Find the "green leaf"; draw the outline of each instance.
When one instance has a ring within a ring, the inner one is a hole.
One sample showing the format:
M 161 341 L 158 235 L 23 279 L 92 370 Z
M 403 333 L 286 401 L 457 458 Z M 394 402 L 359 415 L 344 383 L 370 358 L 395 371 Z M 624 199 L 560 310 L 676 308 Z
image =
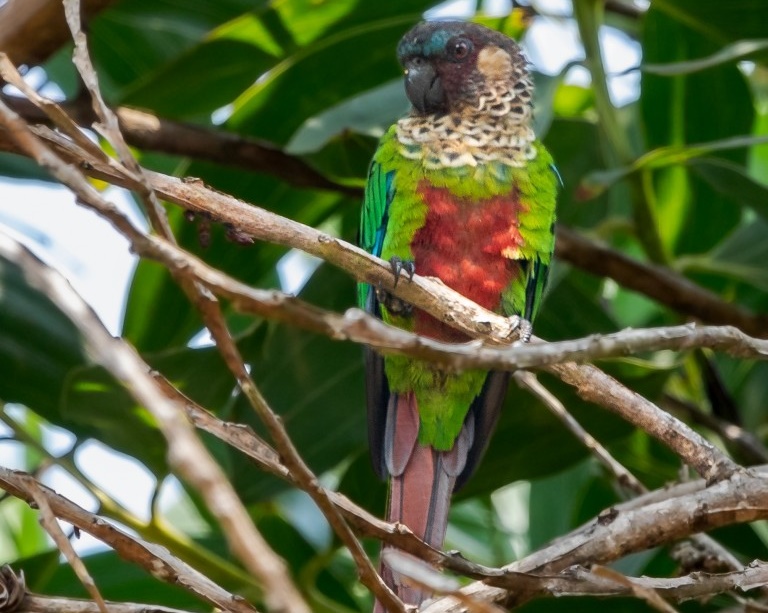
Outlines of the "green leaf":
M 378 4 L 387 7 L 387 16 L 376 20 L 370 20 L 340 32 L 336 32 L 287 56 L 259 81 L 234 102 L 234 111 L 227 125 L 240 132 L 257 135 L 279 143 L 286 143 L 306 118 L 314 116 L 346 99 L 393 79 L 400 73 L 394 50 L 399 39 L 408 28 L 419 19 L 418 3 L 398 1 Z M 352 62 L 349 58 L 366 57 L 366 62 Z M 286 103 L 290 103 L 291 113 L 286 115 L 283 108 Z
M 764 56 L 763 52 L 768 51 L 768 39 L 759 39 L 757 40 L 742 40 L 731 44 L 704 58 L 682 62 L 663 64 L 642 64 L 640 68 L 643 72 L 664 76 L 672 76 L 688 74 L 755 56 Z
M 706 161 L 700 162 L 698 158 L 715 153 L 754 147 L 768 143 L 768 136 L 745 136 L 730 137 L 716 141 L 686 145 L 673 145 L 654 149 L 642 155 L 630 166 L 592 172 L 584 180 L 584 185 L 592 197 L 596 196 L 630 174 L 644 170 L 655 170 L 683 164 L 694 165 L 698 163 L 706 164 Z M 725 161 L 718 161 L 722 166 L 729 163 Z M 731 163 L 731 167 L 737 167 Z
M 725 144 L 736 135 L 750 134 L 754 107 L 744 76 L 735 66 L 721 64 L 696 73 L 669 77 L 643 73 L 641 81 L 641 108 L 648 150 L 663 147 L 687 147 L 697 143 L 709 143 L 709 150 L 718 143 Z M 723 233 L 735 227 L 740 217 L 740 211 L 706 183 L 678 165 L 653 172 L 654 207 L 662 240 L 670 253 L 700 253 L 713 247 L 721 238 Z M 652 4 L 645 16 L 642 41 L 644 61 L 650 63 L 685 62 L 716 53 L 730 39 L 723 29 L 732 25 L 731 9 L 722 12 L 722 5 L 711 0 L 674 3 L 664 1 Z M 746 157 L 744 150 L 719 148 L 723 158 L 741 165 L 745 165 Z M 738 0 L 733 7 L 737 15 L 750 0 Z M 754 22 L 756 15 L 741 13 L 740 19 Z M 736 39 L 755 38 L 761 35 L 740 35 Z M 716 19 L 709 20 L 716 9 L 719 14 Z M 718 224 L 711 224 L 710 219 L 718 219 Z
M 768 258 L 768 243 L 764 240 L 768 229 L 768 221 L 761 219 L 756 219 L 750 223 L 742 225 L 729 235 L 713 250 L 707 255 L 687 257 L 680 262 L 682 268 L 686 271 L 704 272 L 740 281 L 768 292 L 768 268 L 764 265 Z
M 223 0 L 212 3 L 205 0 L 189 0 L 184 2 L 183 11 L 175 0 L 131 0 L 116 5 L 103 13 L 89 25 L 89 45 L 99 74 L 101 86 L 110 99 L 119 98 L 126 88 L 131 88 L 196 44 L 213 28 L 255 7 L 253 0 Z M 258 0 L 256 8 L 266 2 Z
M 346 100 L 315 116 L 308 118 L 292 137 L 286 148 L 287 153 L 303 154 L 319 150 L 332 139 L 343 132 L 351 131 L 376 137 L 380 137 L 386 129 L 408 110 L 409 104 L 405 95 L 402 78 L 398 78 L 353 98 Z
M 60 395 L 69 372 L 74 368 L 84 364 L 86 360 L 78 330 L 71 322 L 46 295 L 28 285 L 21 270 L 13 263 L 0 258 L 0 373 L 0 399 L 6 402 L 16 402 L 26 405 L 53 423 L 61 423 L 58 412 Z
M 322 473 L 364 449 L 367 439 L 363 385 L 363 364 L 361 347 L 350 343 L 341 343 L 284 325 L 271 324 L 265 339 L 252 336 L 242 341 L 242 351 L 263 394 L 274 410 L 280 414 L 287 430 L 303 457 L 316 473 Z M 325 308 L 340 311 L 353 305 L 354 286 L 350 277 L 324 264 L 312 277 L 301 294 L 302 298 Z M 233 478 L 239 493 L 248 501 L 261 500 L 285 486 L 246 469 L 249 463 L 236 455 L 233 459 Z M 238 398 L 233 407 L 232 419 L 252 425 L 258 432 L 264 432 L 244 398 Z
M 768 222 L 768 185 L 756 182 L 747 173 L 745 169 L 729 161 L 712 158 L 704 158 L 690 161 L 689 164 L 703 180 L 720 193 L 741 205 L 748 207 Z
M 651 9 L 659 11 L 697 34 L 721 46 L 735 40 L 764 38 L 765 33 L 764 22 L 768 15 L 768 8 L 762 0 L 731 0 L 726 7 L 718 0 L 655 0 Z
M 90 367 L 73 371 L 69 384 L 65 389 L 62 398 L 61 418 L 52 422 L 67 426 L 82 437 L 86 435 L 93 436 L 112 448 L 130 455 L 140 461 L 159 477 L 167 473 L 165 440 L 155 425 L 151 414 L 144 408 L 138 405 L 122 386 L 117 383 L 110 374 L 99 368 Z

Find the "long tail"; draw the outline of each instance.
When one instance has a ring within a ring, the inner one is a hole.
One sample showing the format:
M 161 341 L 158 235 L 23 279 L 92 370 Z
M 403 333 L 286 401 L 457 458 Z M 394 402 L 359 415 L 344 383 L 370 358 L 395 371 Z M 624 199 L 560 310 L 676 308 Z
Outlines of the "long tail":
M 388 408 L 385 436 L 385 460 L 390 479 L 390 485 L 387 515 L 388 521 L 402 523 L 423 540 L 434 547 L 442 548 L 446 530 L 450 499 L 458 476 L 463 472 L 474 435 L 474 423 L 471 419 L 466 423 L 452 450 L 445 452 L 418 444 L 419 418 L 414 394 L 392 394 Z M 418 605 L 431 594 L 409 585 L 382 562 L 380 572 L 385 581 L 405 604 Z M 373 613 L 385 613 L 384 607 L 377 602 Z

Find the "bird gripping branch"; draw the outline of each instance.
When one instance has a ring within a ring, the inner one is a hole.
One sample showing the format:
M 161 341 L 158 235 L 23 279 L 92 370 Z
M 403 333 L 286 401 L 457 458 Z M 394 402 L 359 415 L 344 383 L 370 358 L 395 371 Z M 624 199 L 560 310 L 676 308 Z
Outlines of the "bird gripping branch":
M 405 71 L 405 91 L 413 107 L 411 113 L 392 126 L 382 138 L 370 167 L 360 228 L 360 242 L 367 251 L 391 262 L 396 280 L 402 273 L 432 276 L 489 310 L 533 321 L 540 304 L 554 247 L 555 204 L 558 178 L 549 154 L 532 130 L 532 83 L 519 45 L 505 35 L 476 24 L 460 22 L 424 22 L 407 32 L 398 45 L 397 56 Z M 382 356 L 366 349 L 367 402 L 371 456 L 378 475 L 389 480 L 388 521 L 403 523 L 433 547 L 442 548 L 452 492 L 465 483 L 481 459 L 498 418 L 508 383 L 509 373 L 474 370 L 455 372 L 404 356 Z M 464 335 L 380 288 L 361 283 L 358 288 L 359 305 L 388 323 L 440 341 L 465 342 Z M 405 603 L 419 605 L 427 596 L 382 564 L 382 576 Z M 376 613 L 384 610 L 377 602 Z

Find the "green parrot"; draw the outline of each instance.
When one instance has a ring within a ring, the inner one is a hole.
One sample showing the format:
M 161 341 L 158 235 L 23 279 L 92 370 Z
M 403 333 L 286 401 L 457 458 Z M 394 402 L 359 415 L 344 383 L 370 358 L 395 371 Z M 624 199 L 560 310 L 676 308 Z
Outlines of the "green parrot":
M 389 129 L 381 139 L 369 171 L 359 235 L 362 248 L 391 262 L 396 281 L 402 274 L 432 276 L 487 309 L 532 322 L 540 305 L 554 246 L 555 199 L 559 180 L 550 155 L 532 131 L 532 83 L 519 45 L 505 35 L 473 23 L 440 21 L 420 23 L 403 36 L 396 51 L 405 73 L 405 89 L 413 110 Z M 498 418 L 508 384 L 509 373 L 478 370 L 454 372 L 405 356 L 383 356 L 366 349 L 366 396 L 372 461 L 379 476 L 389 479 L 387 521 L 402 523 L 436 549 L 443 546 L 451 493 L 465 483 L 480 461 Z M 468 337 L 380 288 L 358 284 L 358 304 L 387 323 L 443 342 L 466 342 Z M 406 604 L 420 604 L 428 595 L 408 585 L 383 563 L 381 575 Z

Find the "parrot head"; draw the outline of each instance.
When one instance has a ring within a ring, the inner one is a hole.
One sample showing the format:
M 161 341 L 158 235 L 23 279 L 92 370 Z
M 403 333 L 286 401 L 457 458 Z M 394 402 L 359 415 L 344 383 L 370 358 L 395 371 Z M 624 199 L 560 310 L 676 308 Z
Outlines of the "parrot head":
M 499 116 L 511 112 L 516 115 L 530 115 L 532 85 L 527 70 L 527 63 L 518 45 L 507 36 L 478 24 L 454 21 L 421 22 L 402 37 L 397 49 L 398 59 L 405 71 L 406 93 L 417 115 L 438 115 L 486 112 Z

